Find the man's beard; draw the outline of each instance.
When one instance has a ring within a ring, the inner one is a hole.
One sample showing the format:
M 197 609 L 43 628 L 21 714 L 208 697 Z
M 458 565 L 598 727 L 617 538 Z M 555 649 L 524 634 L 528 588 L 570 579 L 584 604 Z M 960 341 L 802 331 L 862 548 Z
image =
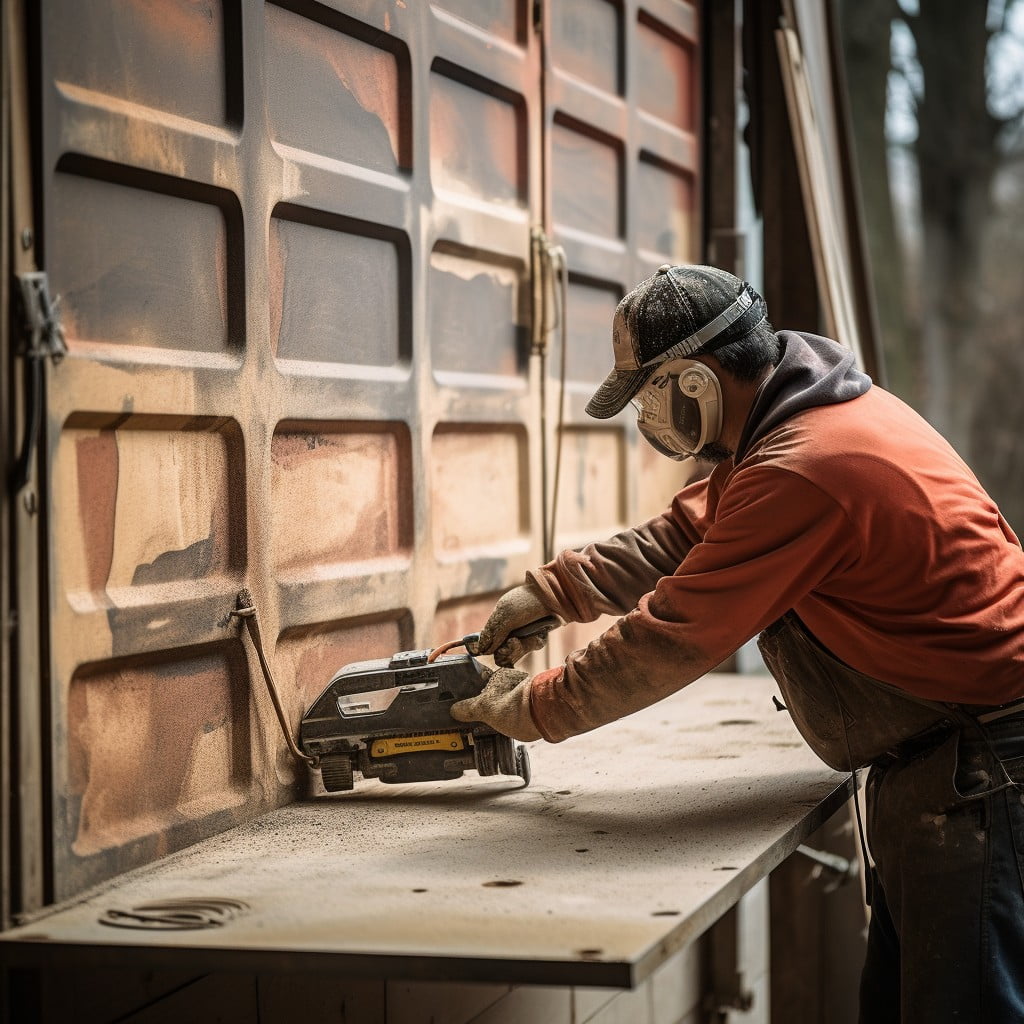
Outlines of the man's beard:
M 717 465 L 733 457 L 735 453 L 723 445 L 717 442 L 711 442 L 704 445 L 695 455 L 696 459 L 708 462 Z

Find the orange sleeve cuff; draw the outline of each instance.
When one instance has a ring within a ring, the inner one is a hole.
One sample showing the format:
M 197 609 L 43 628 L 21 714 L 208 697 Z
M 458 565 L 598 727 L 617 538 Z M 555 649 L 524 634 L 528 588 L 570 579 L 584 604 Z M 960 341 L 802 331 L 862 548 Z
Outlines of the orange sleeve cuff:
M 564 676 L 565 669 L 564 665 L 548 669 L 534 676 L 530 682 L 529 693 L 529 710 L 535 726 L 544 740 L 551 743 L 558 742 L 546 728 L 539 712 L 540 706 L 544 701 L 550 702 L 557 699 L 556 692 L 561 683 Z

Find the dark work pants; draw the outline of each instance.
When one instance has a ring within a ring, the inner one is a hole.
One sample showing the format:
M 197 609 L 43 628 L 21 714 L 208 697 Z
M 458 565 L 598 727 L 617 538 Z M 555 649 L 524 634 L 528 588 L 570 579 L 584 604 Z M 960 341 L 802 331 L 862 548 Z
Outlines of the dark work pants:
M 978 796 L 983 791 L 1006 781 L 985 744 L 973 729 L 954 735 L 926 754 L 873 766 L 867 785 L 868 836 L 875 867 L 867 956 L 861 982 L 860 1024 L 940 1024 L 947 1021 L 1004 1024 L 1024 1022 L 1024 787 Z M 1019 717 L 987 726 L 989 738 L 1014 779 L 1024 782 L 1024 723 Z

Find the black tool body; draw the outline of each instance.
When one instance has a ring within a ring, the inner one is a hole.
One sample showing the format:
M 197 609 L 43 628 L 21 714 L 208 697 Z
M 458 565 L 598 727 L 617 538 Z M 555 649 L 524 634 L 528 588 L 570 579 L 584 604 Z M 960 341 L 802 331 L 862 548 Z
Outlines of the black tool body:
M 481 722 L 467 723 L 451 718 L 451 704 L 481 693 L 491 672 L 470 654 L 443 655 L 429 662 L 430 650 L 399 652 L 390 658 L 354 663 L 341 668 L 305 714 L 300 725 L 299 742 L 304 753 L 319 759 L 324 788 L 332 792 L 352 789 L 356 769 L 366 778 L 377 778 L 386 784 L 457 779 L 469 768 L 483 775 L 517 775 L 529 782 L 529 757 L 525 748 Z M 558 621 L 549 618 L 516 631 L 523 636 L 549 631 Z

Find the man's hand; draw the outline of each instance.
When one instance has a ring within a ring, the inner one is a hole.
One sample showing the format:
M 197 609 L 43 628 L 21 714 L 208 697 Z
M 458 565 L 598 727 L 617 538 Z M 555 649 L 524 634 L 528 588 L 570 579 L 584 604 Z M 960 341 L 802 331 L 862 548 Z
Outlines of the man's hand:
M 451 707 L 451 714 L 456 720 L 466 722 L 481 721 L 502 734 L 521 741 L 539 740 L 541 736 L 534 723 L 529 708 L 529 673 L 507 667 L 495 670 L 489 675 L 486 686 L 477 696 L 454 703 Z
M 551 614 L 541 600 L 539 590 L 534 584 L 526 583 L 508 591 L 499 599 L 479 635 L 479 639 L 470 653 L 476 655 L 493 654 L 495 662 L 500 666 L 511 667 L 529 653 L 544 648 L 547 638 L 547 633 L 525 638 L 508 637 L 511 631 L 530 624 Z

